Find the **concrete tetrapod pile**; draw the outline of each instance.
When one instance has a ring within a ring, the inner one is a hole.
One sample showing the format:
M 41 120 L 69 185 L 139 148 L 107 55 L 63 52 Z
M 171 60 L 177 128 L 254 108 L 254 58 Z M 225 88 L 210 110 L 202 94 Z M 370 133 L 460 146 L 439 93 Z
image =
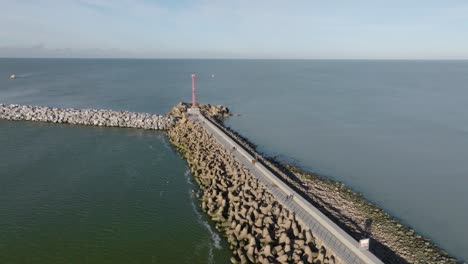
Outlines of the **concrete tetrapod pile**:
M 293 213 L 284 208 L 265 187 L 224 148 L 203 127 L 183 117 L 167 132 L 171 141 L 178 148 L 187 160 L 193 174 L 202 191 L 198 196 L 201 202 L 202 209 L 207 213 L 216 224 L 218 230 L 225 234 L 234 254 L 230 261 L 234 263 L 338 263 L 333 254 L 317 242 L 310 230 L 304 229 Z
M 173 123 L 173 118 L 169 116 L 157 115 L 144 113 L 122 112 L 109 110 L 57 108 L 11 104 L 10 105 L 0 104 L 0 119 L 19 121 L 17 120 L 33 121 L 55 123 L 64 123 L 82 125 L 135 128 L 159 130 L 168 129 Z

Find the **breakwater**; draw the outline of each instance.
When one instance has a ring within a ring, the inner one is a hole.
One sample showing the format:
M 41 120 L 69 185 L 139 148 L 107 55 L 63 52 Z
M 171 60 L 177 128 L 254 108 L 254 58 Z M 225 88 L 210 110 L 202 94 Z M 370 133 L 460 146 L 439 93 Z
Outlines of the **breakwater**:
M 234 254 L 233 262 L 287 263 L 296 262 L 310 263 L 319 260 L 323 263 L 338 263 L 340 259 L 316 237 L 289 211 L 245 168 L 202 127 L 190 121 L 187 117 L 187 104 L 180 104 L 167 115 L 153 115 L 149 114 L 90 109 L 63 109 L 57 108 L 0 104 L 0 119 L 36 121 L 55 123 L 167 130 L 171 142 L 181 150 L 202 190 L 199 196 L 202 207 L 226 236 Z M 233 139 L 272 172 L 305 198 L 356 239 L 367 237 L 372 238 L 371 251 L 386 263 L 455 263 L 456 261 L 430 241 L 404 225 L 342 184 L 322 179 L 313 174 L 307 173 L 291 166 L 284 166 L 273 159 L 266 158 L 255 150 L 255 146 L 247 140 L 233 131 L 225 127 L 219 119 L 229 116 L 229 110 L 223 106 L 201 105 L 199 107 L 206 117 Z
M 181 152 L 187 160 L 193 174 L 202 191 L 198 195 L 202 208 L 216 224 L 218 230 L 225 234 L 233 252 L 232 263 L 340 263 L 339 259 L 316 239 L 310 230 L 306 229 L 296 218 L 295 214 L 286 209 L 255 177 L 232 156 L 230 152 L 217 142 L 215 138 L 200 125 L 182 116 L 175 126 L 168 130 L 168 135 L 171 141 Z
M 55 108 L 40 106 L 32 106 L 12 104 L 0 104 L 0 119 L 18 121 L 22 120 L 30 121 L 56 123 L 112 127 L 133 128 L 156 130 L 165 130 L 174 124 L 174 119 L 170 116 L 122 111 L 87 109 Z

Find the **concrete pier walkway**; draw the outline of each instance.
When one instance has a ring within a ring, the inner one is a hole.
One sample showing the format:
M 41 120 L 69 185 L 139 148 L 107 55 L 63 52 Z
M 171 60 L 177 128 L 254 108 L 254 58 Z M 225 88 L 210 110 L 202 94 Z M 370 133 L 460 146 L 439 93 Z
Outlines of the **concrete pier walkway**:
M 231 151 L 232 155 L 268 188 L 271 193 L 286 207 L 291 211 L 295 212 L 297 218 L 306 226 L 311 230 L 313 234 L 325 244 L 327 248 L 331 249 L 344 263 L 384 263 L 366 249 L 360 249 L 358 242 L 330 220 L 316 208 L 304 199 L 297 193 L 278 178 L 260 163 L 256 162 L 252 156 L 215 125 L 196 110 L 191 111 L 193 121 L 197 122 L 213 135 L 218 142 L 227 149 Z

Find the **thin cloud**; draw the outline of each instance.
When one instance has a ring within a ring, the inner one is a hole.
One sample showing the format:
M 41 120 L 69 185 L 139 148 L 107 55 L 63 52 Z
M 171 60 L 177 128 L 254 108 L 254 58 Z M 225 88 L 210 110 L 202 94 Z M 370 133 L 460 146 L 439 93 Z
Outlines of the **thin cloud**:
M 127 14 L 127 15 L 138 16 L 159 15 L 168 13 L 168 9 L 161 6 L 153 2 L 149 2 L 141 0 L 79 0 L 75 0 L 80 6 L 91 9 L 105 12 L 110 11 Z
M 0 33 L 0 46 L 4 46 L 2 56 L 15 56 L 36 51 L 43 56 L 98 56 L 100 51 L 104 57 L 114 52 L 116 57 L 251 57 L 338 58 L 395 58 L 404 55 L 410 57 L 435 57 L 447 57 L 468 56 L 468 38 L 465 33 L 468 26 L 467 3 L 455 0 L 451 3 L 429 0 L 419 4 L 413 1 L 358 0 L 351 2 L 308 0 L 299 0 L 292 2 L 284 0 L 238 0 L 234 1 L 208 0 L 151 1 L 147 0 L 31 0 L 27 1 L 5 1 L 0 12 L 0 24 L 4 25 Z M 44 43 L 43 48 L 37 48 L 36 43 Z

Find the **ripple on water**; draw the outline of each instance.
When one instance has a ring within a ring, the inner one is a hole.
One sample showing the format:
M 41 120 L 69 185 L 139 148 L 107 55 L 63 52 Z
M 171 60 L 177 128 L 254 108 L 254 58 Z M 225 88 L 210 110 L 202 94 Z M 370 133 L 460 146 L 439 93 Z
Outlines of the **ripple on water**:
M 189 189 L 189 193 L 191 202 L 191 206 L 197 217 L 198 222 L 203 225 L 210 234 L 211 239 L 204 244 L 208 247 L 208 262 L 213 264 L 214 259 L 214 255 L 213 251 L 214 249 L 218 250 L 222 250 L 221 242 L 221 238 L 219 234 L 215 231 L 202 214 L 200 210 L 196 196 L 194 195 L 193 188 L 195 185 L 192 180 L 192 176 L 189 169 L 187 169 L 184 174 L 187 182 L 192 188 Z
M 96 129 L 84 127 L 14 122 L 0 122 L 0 130 L 10 139 L 1 141 L 0 159 L 7 168 L 7 175 L 0 174 L 0 221 L 1 229 L 0 263 L 127 263 L 131 262 L 146 263 L 153 261 L 159 263 L 226 263 L 229 253 L 223 249 L 219 237 L 196 209 L 196 199 L 189 192 L 195 187 L 189 180 L 190 175 L 184 162 L 176 152 L 164 144 L 162 133 L 135 133 L 131 130 L 117 129 Z M 23 140 L 35 134 L 34 142 Z M 34 159 L 26 158 L 34 149 Z M 196 252 L 196 257 L 186 252 Z

